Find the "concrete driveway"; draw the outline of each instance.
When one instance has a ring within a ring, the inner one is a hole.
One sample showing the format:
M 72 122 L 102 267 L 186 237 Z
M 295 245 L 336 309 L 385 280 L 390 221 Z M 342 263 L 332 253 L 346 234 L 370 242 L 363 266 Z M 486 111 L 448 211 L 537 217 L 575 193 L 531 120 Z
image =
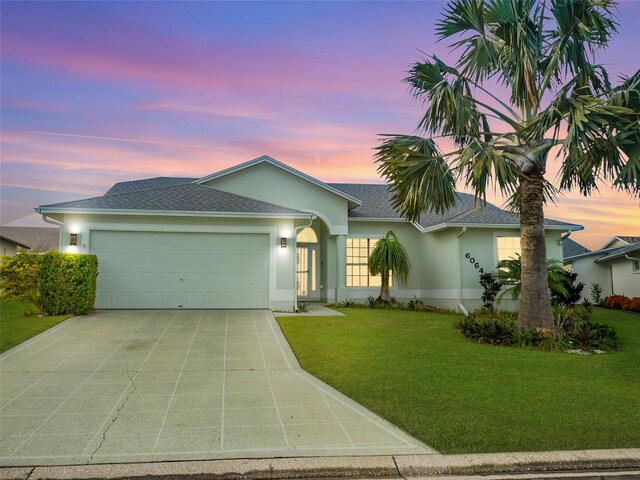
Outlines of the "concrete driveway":
M 0 356 L 0 466 L 72 464 L 259 457 L 435 453 L 434 451 L 305 372 L 300 367 L 270 311 L 104 311 L 69 320 Z

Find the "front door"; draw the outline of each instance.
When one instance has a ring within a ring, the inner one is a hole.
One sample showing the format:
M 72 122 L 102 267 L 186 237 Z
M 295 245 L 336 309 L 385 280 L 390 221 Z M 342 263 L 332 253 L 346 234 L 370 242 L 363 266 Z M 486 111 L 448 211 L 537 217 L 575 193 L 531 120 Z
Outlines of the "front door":
M 318 245 L 308 244 L 298 244 L 297 249 L 296 277 L 297 279 L 297 296 L 298 300 L 316 300 L 320 298 L 318 271 L 317 265 L 319 256 L 318 251 Z

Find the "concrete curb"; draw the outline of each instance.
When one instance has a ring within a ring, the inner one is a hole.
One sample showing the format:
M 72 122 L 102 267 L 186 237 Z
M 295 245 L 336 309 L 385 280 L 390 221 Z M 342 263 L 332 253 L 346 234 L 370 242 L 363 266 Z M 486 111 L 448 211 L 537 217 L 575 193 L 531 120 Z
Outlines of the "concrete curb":
M 640 449 L 618 449 L 614 450 L 601 450 L 455 455 L 427 455 L 340 457 L 309 457 L 171 462 L 38 467 L 0 469 L 0 480 L 60 480 L 79 479 L 83 480 L 158 479 L 166 480 L 177 479 L 241 479 L 246 480 L 325 479 L 329 478 L 406 479 L 450 478 L 460 480 L 481 478 L 512 479 L 552 478 L 631 479 L 640 477 Z

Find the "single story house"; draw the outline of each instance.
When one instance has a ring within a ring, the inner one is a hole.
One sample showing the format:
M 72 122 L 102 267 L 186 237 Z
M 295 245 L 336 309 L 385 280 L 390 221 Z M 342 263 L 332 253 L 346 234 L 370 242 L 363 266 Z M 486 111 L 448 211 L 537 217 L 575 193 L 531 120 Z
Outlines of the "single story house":
M 578 274 L 578 280 L 586 284 L 585 293 L 590 289 L 591 284 L 596 283 L 600 284 L 603 289 L 603 295 L 607 296 L 615 294 L 631 297 L 640 297 L 640 237 L 635 236 L 615 236 L 608 240 L 599 250 L 577 253 L 575 252 L 564 257 L 564 264 L 566 268 Z
M 292 311 L 302 301 L 334 302 L 349 299 L 360 301 L 379 294 L 380 278 L 368 273 L 367 260 L 378 239 L 392 229 L 406 248 L 413 266 L 406 286 L 393 282 L 392 293 L 399 300 L 419 299 L 438 307 L 475 309 L 481 304 L 480 269 L 492 271 L 500 260 L 519 252 L 519 217 L 491 205 L 477 209 L 472 196 L 460 192 L 456 206 L 443 214 L 426 213 L 415 223 L 406 222 L 391 206 L 387 185 L 325 183 L 266 155 L 201 178 L 155 178 L 117 183 L 101 197 L 41 206 L 36 209 L 47 221 L 57 221 L 62 229 L 60 251 L 94 253 L 100 259 L 96 308 L 267 308 Z M 548 257 L 562 259 L 562 238 L 583 226 L 547 219 L 545 225 Z
M 43 227 L 5 226 L 0 226 L 0 253 L 10 255 L 15 255 L 19 249 L 30 250 L 34 250 L 40 252 L 45 252 L 57 248 L 60 242 L 59 236 L 60 232 L 58 227 L 53 227 L 49 228 Z

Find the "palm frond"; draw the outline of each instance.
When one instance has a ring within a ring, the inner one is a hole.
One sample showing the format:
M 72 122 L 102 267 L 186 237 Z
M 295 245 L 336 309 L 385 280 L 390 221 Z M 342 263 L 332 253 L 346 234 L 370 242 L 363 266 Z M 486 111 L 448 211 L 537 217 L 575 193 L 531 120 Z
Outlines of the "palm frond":
M 551 60 L 548 65 L 547 76 L 551 76 L 552 72 L 565 70 L 574 75 L 587 70 L 596 51 L 607 45 L 613 34 L 617 33 L 617 24 L 613 18 L 613 10 L 615 3 L 610 0 L 552 0 L 550 9 L 555 22 L 555 28 L 547 33 Z
M 455 177 L 444 156 L 432 139 L 427 139 L 415 136 L 395 135 L 385 135 L 381 145 L 376 148 L 375 161 L 379 163 L 378 172 L 387 180 L 392 197 L 392 205 L 402 215 L 410 221 L 416 221 L 424 211 L 442 213 L 454 205 L 456 200 L 455 189 Z
M 471 188 L 476 199 L 479 199 L 482 203 L 486 203 L 487 187 L 492 185 L 495 190 L 496 186 L 503 194 L 510 195 L 517 189 L 519 182 L 519 172 L 514 162 L 503 154 L 502 149 L 492 141 L 487 141 L 486 136 L 484 141 L 474 140 L 468 145 L 462 148 L 455 161 L 459 176 L 464 178 L 465 186 Z
M 369 270 L 372 275 L 384 275 L 389 272 L 405 286 L 411 269 L 411 265 L 408 254 L 405 248 L 399 241 L 395 232 L 389 230 L 385 236 L 377 242 L 368 260 L 368 266 Z
M 474 101 L 469 85 L 457 71 L 441 62 L 436 56 L 432 61 L 419 62 L 414 65 L 405 81 L 412 86 L 414 96 L 424 99 L 426 106 L 425 112 L 417 128 L 431 135 L 438 134 L 452 136 L 456 145 L 463 145 L 480 134 L 481 122 L 481 115 Z

